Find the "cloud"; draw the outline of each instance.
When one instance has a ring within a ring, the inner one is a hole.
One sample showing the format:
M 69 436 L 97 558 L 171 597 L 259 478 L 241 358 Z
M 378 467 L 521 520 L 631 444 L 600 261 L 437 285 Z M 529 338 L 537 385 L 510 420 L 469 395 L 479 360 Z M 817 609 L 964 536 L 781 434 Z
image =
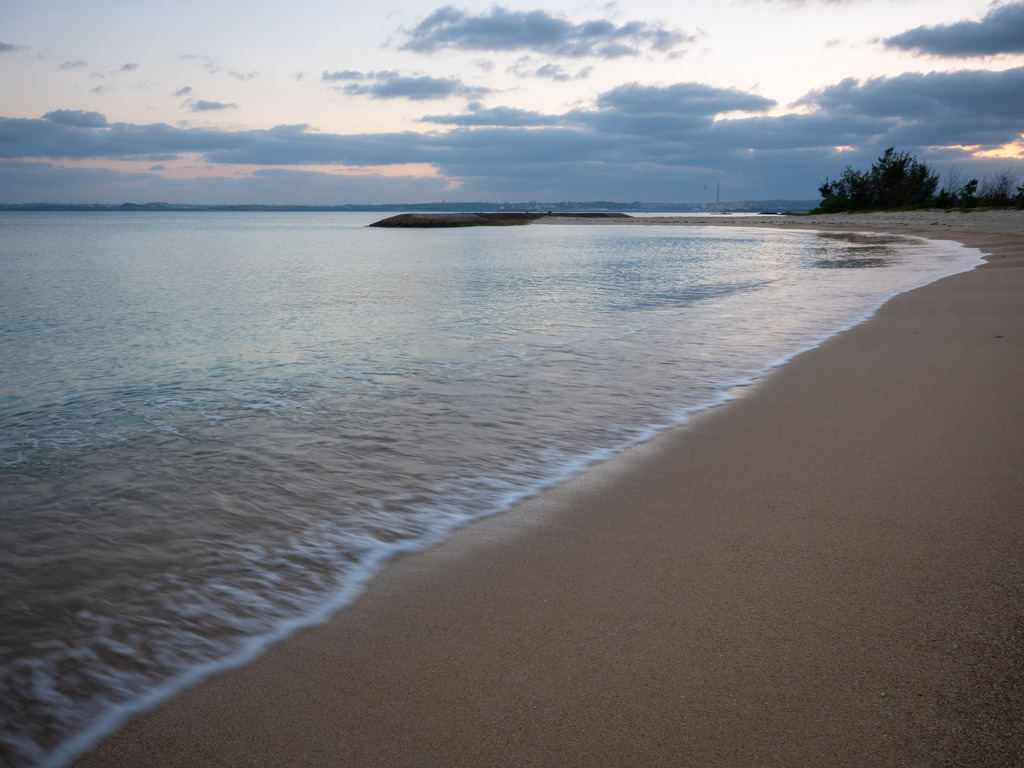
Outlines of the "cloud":
M 534 78 L 549 79 L 559 82 L 565 82 L 574 79 L 586 79 L 593 71 L 593 67 L 587 66 L 572 74 L 559 64 L 549 62 L 538 66 L 531 57 L 527 56 L 519 59 L 510 66 L 507 71 L 517 77 L 522 78 Z
M 60 64 L 58 68 L 62 70 L 66 70 L 84 67 L 87 66 L 87 62 L 83 60 L 76 60 L 72 61 L 66 61 Z
M 682 45 L 695 41 L 695 37 L 680 30 L 666 28 L 663 24 L 638 21 L 630 21 L 620 25 L 604 19 L 586 21 L 578 24 L 542 10 L 518 11 L 495 5 L 486 14 L 474 15 L 450 5 L 439 8 L 410 30 L 403 30 L 409 39 L 398 49 L 430 54 L 445 49 L 492 51 L 528 50 L 554 56 L 614 58 L 638 55 L 646 50 L 665 54 L 675 53 Z
M 7 43 L 0 41 L 0 53 L 11 52 L 21 50 L 25 47 L 13 44 Z
M 650 114 L 654 113 L 681 116 L 712 116 L 736 111 L 753 112 L 764 112 L 776 106 L 776 101 L 733 88 L 721 88 L 699 83 L 686 82 L 667 86 L 645 86 L 634 83 L 620 86 L 600 95 L 597 101 L 599 107 L 627 113 Z
M 135 173 L 93 168 L 62 168 L 51 163 L 14 161 L 0 161 L 0 202 L 73 201 L 77 203 L 146 202 L 156 201 L 213 204 L 229 201 L 233 203 L 310 204 L 341 204 L 349 202 L 401 202 L 411 200 L 437 200 L 450 196 L 447 180 L 431 177 L 365 175 L 349 176 L 312 171 L 269 169 L 237 177 L 165 178 L 153 172 Z
M 195 112 L 218 111 L 238 108 L 236 103 L 225 103 L 216 101 L 200 100 L 190 100 L 186 102 L 190 111 Z
M 108 123 L 106 117 L 100 112 L 76 110 L 55 110 L 45 114 L 42 118 L 56 124 L 82 128 L 95 128 L 106 127 Z
M 61 158 L 134 159 L 159 154 L 172 154 L 209 151 L 225 146 L 228 133 L 176 128 L 164 124 L 142 125 L 119 123 L 92 126 L 80 124 L 88 121 L 72 110 L 56 110 L 57 120 L 49 119 L 0 118 L 0 158 Z
M 193 89 L 189 86 L 185 86 L 178 90 L 172 94 L 177 97 L 185 96 L 191 93 Z
M 456 78 L 438 78 L 426 76 L 404 76 L 396 71 L 371 72 L 366 73 L 349 70 L 334 72 L 322 72 L 321 81 L 335 83 L 348 83 L 337 88 L 348 95 L 364 95 L 376 99 L 389 99 L 402 98 L 417 101 L 443 99 L 453 97 L 463 97 L 473 99 L 492 93 L 490 88 L 469 86 Z
M 796 106 L 808 106 L 833 116 L 848 119 L 867 118 L 888 120 L 891 125 L 887 135 L 891 144 L 908 144 L 916 146 L 993 144 L 999 146 L 1013 141 L 1021 132 L 1024 125 L 1024 100 L 1008 98 L 1008 94 L 1024 93 L 1024 67 L 1004 71 L 964 70 L 951 72 L 909 73 L 890 78 L 882 77 L 859 81 L 851 78 L 834 85 L 811 92 L 796 102 Z
M 597 111 L 575 113 L 578 118 L 603 131 L 639 137 L 673 136 L 687 131 L 709 127 L 717 115 L 738 111 L 758 113 L 768 111 L 777 104 L 773 100 L 736 89 L 724 89 L 698 83 L 680 83 L 665 87 L 643 86 L 635 83 L 618 87 L 600 95 L 597 100 Z
M 530 76 L 541 78 L 548 78 L 560 82 L 570 81 L 571 77 L 561 65 L 549 63 L 536 69 Z
M 182 60 L 197 64 L 214 76 L 224 71 L 228 76 L 241 81 L 248 81 L 259 77 L 260 73 L 257 71 L 241 72 L 236 69 L 230 68 L 228 63 L 223 59 L 219 57 L 205 55 L 188 54 L 181 56 Z
M 377 73 L 367 73 L 351 70 L 336 71 L 332 73 L 325 70 L 321 75 L 321 80 L 331 82 L 354 80 L 370 80 L 375 79 Z
M 284 172 L 286 166 L 342 165 L 352 167 L 423 164 L 434 167 L 441 178 L 432 186 L 405 189 L 438 189 L 453 181 L 468 199 L 602 199 L 692 200 L 705 179 L 722 179 L 730 199 L 811 198 L 826 175 L 838 174 L 847 163 L 866 168 L 886 147 L 894 145 L 924 157 L 997 167 L 1002 160 L 978 160 L 960 146 L 1000 147 L 1019 139 L 1024 125 L 1024 101 L 1006 98 L 1006 94 L 1024 92 L 1024 68 L 995 72 L 983 70 L 902 75 L 898 77 L 843 81 L 809 93 L 798 102 L 804 112 L 773 116 L 774 102 L 756 93 L 689 82 L 660 86 L 629 84 L 601 93 L 590 106 L 558 114 L 470 103 L 463 114 L 427 115 L 422 121 L 449 127 L 446 131 L 351 134 L 319 133 L 304 125 L 283 125 L 267 130 L 230 131 L 211 127 L 190 128 L 160 124 L 107 123 L 99 114 L 60 109 L 41 119 L 0 118 L 0 157 L 12 160 L 83 158 L 161 162 L 166 156 L 195 156 L 206 164 L 255 165 Z M 224 202 L 240 200 L 230 195 L 244 187 L 223 183 Z M 345 81 L 363 85 L 376 83 L 375 73 L 356 73 L 365 79 Z M 277 176 L 297 185 L 301 176 Z M 985 168 L 968 172 L 982 177 Z M 255 194 L 258 183 L 244 188 Z
M 14 161 L 0 161 L 0 202 L 14 203 L 48 201 L 99 202 L 120 202 L 131 198 L 136 194 L 139 184 L 158 177 L 144 173 L 128 173 L 98 168 L 62 168 L 51 163 Z
M 217 74 L 224 69 L 224 61 L 216 57 L 192 54 L 181 55 L 182 60 L 197 64 L 208 71 L 211 74 Z
M 129 71 L 133 71 L 137 70 L 140 65 L 137 63 L 125 63 L 120 69 L 119 71 L 124 72 Z
M 939 57 L 960 58 L 1015 53 L 1024 53 L 1024 2 L 1014 2 L 1003 5 L 994 5 L 980 21 L 963 20 L 957 23 L 933 26 L 921 26 L 883 40 L 885 46 Z
M 426 116 L 421 118 L 421 122 L 462 126 L 493 126 L 516 127 L 532 127 L 557 125 L 565 121 L 562 117 L 555 115 L 545 115 L 541 113 L 514 108 L 504 107 L 499 107 L 491 109 L 477 109 L 467 114 L 459 115 L 442 115 Z
M 783 4 L 795 6 L 818 5 L 830 5 L 839 6 L 848 5 L 865 4 L 870 0 L 757 0 L 760 2 L 779 2 Z M 755 0 L 746 0 L 752 2 Z

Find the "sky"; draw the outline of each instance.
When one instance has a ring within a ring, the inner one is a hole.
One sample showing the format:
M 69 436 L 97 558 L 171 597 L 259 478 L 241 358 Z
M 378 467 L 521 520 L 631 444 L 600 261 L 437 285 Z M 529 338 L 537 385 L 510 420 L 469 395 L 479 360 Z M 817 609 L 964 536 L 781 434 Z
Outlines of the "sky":
M 847 165 L 865 169 L 889 146 L 914 154 L 948 179 L 1024 170 L 1024 1 L 990 3 L 973 0 L 638 0 L 619 2 L 376 2 L 228 0 L 47 0 L 5 0 L 0 25 L 0 202 L 350 204 L 453 201 L 521 202 L 582 200 L 696 202 L 721 190 L 721 200 L 816 199 L 823 180 L 839 176 Z

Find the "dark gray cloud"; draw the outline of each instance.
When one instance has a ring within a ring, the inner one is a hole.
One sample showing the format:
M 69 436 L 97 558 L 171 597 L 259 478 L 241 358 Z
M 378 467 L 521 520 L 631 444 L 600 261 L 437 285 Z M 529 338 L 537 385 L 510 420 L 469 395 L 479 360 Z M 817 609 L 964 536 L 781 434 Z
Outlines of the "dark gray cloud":
M 694 41 L 695 37 L 680 30 L 666 28 L 663 24 L 638 21 L 630 21 L 620 25 L 604 19 L 575 23 L 542 10 L 518 11 L 495 5 L 486 14 L 474 15 L 450 5 L 437 9 L 413 28 L 405 31 L 408 39 L 399 49 L 429 54 L 444 49 L 495 51 L 528 50 L 556 56 L 579 57 L 589 56 L 608 59 L 640 55 L 644 50 L 667 54 L 675 52 L 683 45 Z
M 118 70 L 123 72 L 127 71 L 133 71 L 137 70 L 140 65 L 137 63 L 126 63 Z
M 1019 138 L 1024 124 L 1024 100 L 1011 95 L 1024 93 L 1024 67 L 1004 71 L 966 70 L 951 72 L 909 73 L 889 78 L 874 78 L 864 81 L 849 79 L 806 95 L 795 104 L 815 108 L 817 114 L 825 114 L 851 121 L 864 118 L 886 120 L 890 126 L 886 134 L 890 144 L 909 144 L 914 146 L 982 144 L 1000 146 Z
M 62 70 L 66 70 L 84 67 L 87 66 L 87 62 L 83 60 L 75 60 L 71 61 L 66 61 L 61 63 L 58 68 Z
M 186 86 L 174 92 L 173 95 L 178 97 L 185 96 L 191 93 L 193 89 L 189 86 Z
M 24 47 L 0 41 L 0 53 L 17 51 L 22 49 Z
M 737 151 L 776 151 L 795 152 L 802 149 L 829 150 L 837 146 L 872 146 L 884 142 L 886 137 L 898 124 L 898 120 L 863 116 L 836 115 L 821 111 L 808 114 L 790 114 L 774 117 L 755 117 L 715 122 L 705 131 L 694 135 L 695 142 L 710 142 L 709 150 L 730 147 Z
M 190 100 L 186 102 L 190 111 L 194 112 L 219 111 L 238 108 L 236 103 L 225 103 L 216 101 L 200 100 Z
M 42 118 L 51 122 L 63 125 L 82 128 L 95 128 L 106 127 L 108 123 L 106 117 L 101 113 L 92 111 L 72 110 L 55 110 L 45 114 Z
M 211 151 L 232 144 L 229 133 L 209 130 L 176 128 L 165 124 L 139 125 L 120 123 L 91 127 L 44 119 L 0 118 L 0 158 L 86 158 L 131 159 L 147 158 L 153 155 L 173 155 L 182 153 Z M 55 112 L 74 112 L 70 110 L 59 110 Z
M 620 86 L 599 96 L 597 104 L 600 109 L 606 109 L 628 114 L 665 114 L 683 116 L 713 116 L 735 111 L 752 112 L 765 112 L 776 106 L 776 102 L 768 98 L 731 88 L 720 88 L 699 83 L 689 82 L 664 87 L 658 86 L 644 86 L 636 83 Z
M 334 72 L 323 71 L 321 81 L 335 83 L 345 83 L 335 87 L 349 95 L 362 95 L 377 99 L 389 99 L 402 98 L 416 101 L 444 99 L 454 97 L 477 99 L 492 92 L 490 88 L 469 86 L 456 78 L 440 78 L 425 76 L 405 76 L 396 71 L 364 72 L 346 70 Z
M 1015 53 L 1024 53 L 1024 1 L 991 6 L 987 14 L 979 21 L 964 20 L 956 23 L 932 26 L 921 26 L 885 39 L 884 44 L 888 47 L 943 57 L 960 58 Z
M 471 102 L 463 114 L 429 115 L 423 121 L 448 127 L 448 131 L 345 135 L 317 132 L 304 125 L 282 125 L 269 130 L 236 131 L 106 122 L 100 115 L 69 110 L 51 112 L 43 119 L 0 118 L 0 158 L 15 160 L 72 158 L 146 159 L 154 163 L 175 155 L 198 155 L 203 162 L 265 166 L 327 165 L 372 166 L 408 163 L 432 164 L 445 179 L 459 179 L 465 199 L 612 199 L 697 200 L 703 179 L 722 179 L 730 198 L 813 197 L 825 175 L 836 176 L 848 162 L 863 168 L 892 144 L 929 160 L 960 161 L 968 169 L 987 162 L 994 167 L 1007 161 L 977 159 L 956 146 L 999 147 L 1019 139 L 1024 125 L 1024 102 L 1006 96 L 1024 91 L 1024 67 L 1001 72 L 966 71 L 844 81 L 806 95 L 799 103 L 807 112 L 776 116 L 768 114 L 775 102 L 757 94 L 694 83 L 679 83 L 662 87 L 628 84 L 601 94 L 592 106 L 557 115 Z M 281 184 L 297 184 L 302 177 L 278 175 Z M 235 201 L 228 193 L 242 188 L 224 183 L 224 201 Z M 980 177 L 987 171 L 982 167 L 965 172 Z
M 1019 129 L 1024 122 L 1024 99 L 1018 97 L 1024 90 L 1024 67 L 1000 72 L 985 70 L 960 70 L 955 72 L 909 73 L 889 78 L 881 77 L 860 81 L 850 78 L 839 83 L 809 93 L 797 101 L 795 105 L 808 106 L 833 114 L 894 118 L 940 124 L 973 116 L 977 124 L 1014 122 Z
M 737 111 L 758 113 L 767 111 L 777 104 L 773 100 L 734 89 L 724 89 L 697 83 L 680 83 L 665 87 L 645 86 L 634 83 L 618 87 L 599 96 L 597 100 L 597 110 L 584 110 L 573 113 L 575 118 L 601 131 L 638 137 L 672 137 L 684 132 L 707 128 L 712 124 L 716 115 Z

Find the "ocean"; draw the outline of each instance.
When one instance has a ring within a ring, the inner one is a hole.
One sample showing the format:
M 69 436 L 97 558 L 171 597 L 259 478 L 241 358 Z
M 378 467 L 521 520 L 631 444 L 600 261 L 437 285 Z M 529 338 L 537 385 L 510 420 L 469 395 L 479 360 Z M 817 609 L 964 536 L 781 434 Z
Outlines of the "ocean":
M 439 542 L 458 526 L 502 511 L 729 398 L 769 369 L 870 316 L 889 297 L 978 265 L 979 251 L 915 238 L 734 228 L 595 225 L 419 230 L 366 228 L 375 214 L 178 212 L 0 212 L 0 752 L 0 764 L 60 767 L 124 720 L 203 677 L 253 659 L 269 645 L 344 608 L 391 557 Z

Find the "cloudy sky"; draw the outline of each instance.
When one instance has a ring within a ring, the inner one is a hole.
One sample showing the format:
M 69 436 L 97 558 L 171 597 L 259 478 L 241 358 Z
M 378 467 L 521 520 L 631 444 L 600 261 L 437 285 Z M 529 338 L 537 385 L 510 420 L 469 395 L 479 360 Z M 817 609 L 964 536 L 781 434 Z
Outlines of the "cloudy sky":
M 940 171 L 980 177 L 1012 167 L 1024 157 L 1024 0 L 991 4 L 974 0 L 742 0 L 594 2 L 393 2 L 222 0 L 47 0 L 5 0 L 0 37 L 0 202 L 364 203 L 462 201 L 697 201 L 720 182 L 723 200 L 815 199 L 820 182 L 851 164 L 864 168 L 888 146 L 911 151 Z

